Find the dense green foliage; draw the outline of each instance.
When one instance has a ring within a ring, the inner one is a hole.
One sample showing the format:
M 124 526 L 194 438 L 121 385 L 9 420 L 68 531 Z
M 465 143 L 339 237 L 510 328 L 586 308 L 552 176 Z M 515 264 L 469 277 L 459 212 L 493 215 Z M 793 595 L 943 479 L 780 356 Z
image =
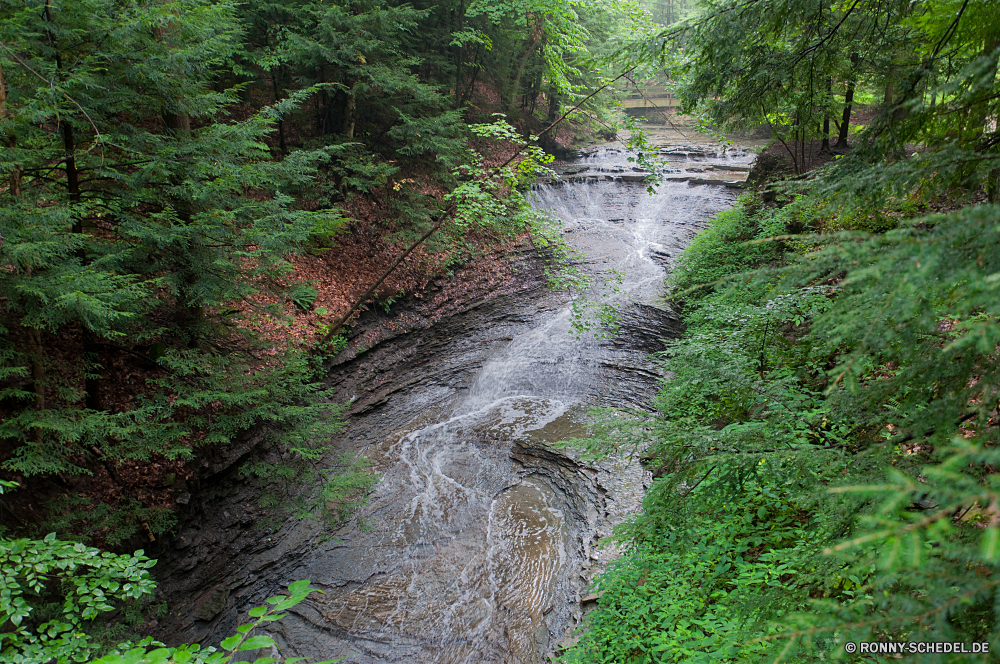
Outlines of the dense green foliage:
M 807 143 L 822 139 L 824 150 L 846 151 L 851 132 L 865 127 L 851 125 L 860 107 L 877 111 L 863 121 L 870 126 L 860 141 L 871 159 L 899 158 L 916 144 L 983 153 L 996 153 L 990 123 L 998 104 L 990 91 L 997 72 L 996 51 L 1000 46 L 1000 19 L 996 3 L 980 0 L 928 0 L 920 2 L 809 2 L 802 0 L 763 0 L 747 3 L 704 1 L 702 15 L 646 46 L 645 54 L 667 54 L 672 74 L 684 81 L 679 92 L 687 108 L 724 127 L 747 129 L 766 123 L 792 160 L 796 171 L 803 172 L 815 165 L 817 153 Z M 958 152 L 941 151 L 934 165 L 962 180 L 983 182 L 994 169 L 988 162 L 957 160 Z M 911 191 L 917 183 L 895 169 L 881 176 L 883 187 L 869 188 L 851 178 L 858 200 L 895 191 L 889 180 Z M 684 59 L 678 63 L 672 53 L 683 47 Z M 925 177 L 935 170 L 931 167 L 910 176 Z
M 716 215 L 710 229 L 694 237 L 671 271 L 672 288 L 679 293 L 685 293 L 690 289 L 711 287 L 736 273 L 751 269 L 777 259 L 780 255 L 773 243 L 763 242 L 752 244 L 753 240 L 765 240 L 783 231 L 784 219 L 766 212 L 756 214 L 741 205 Z
M 694 661 L 698 656 L 769 661 L 780 655 L 811 662 L 851 641 L 888 640 L 905 641 L 995 642 L 1000 628 L 993 618 L 998 557 L 995 505 L 997 374 L 993 357 L 1000 342 L 992 284 L 1000 268 L 1000 209 L 983 205 L 947 215 L 923 216 L 885 235 L 849 236 L 820 249 L 786 257 L 786 267 L 735 277 L 756 245 L 736 246 L 732 270 L 712 277 L 735 279 L 738 285 L 706 295 L 687 294 L 687 334 L 667 351 L 666 367 L 674 373 L 661 391 L 657 418 L 641 418 L 624 430 L 619 423 L 607 424 L 614 439 L 650 446 L 646 454 L 660 478 L 645 500 L 645 513 L 623 532 L 634 548 L 598 582 L 603 595 L 578 658 L 584 661 Z M 754 231 L 753 217 L 775 218 L 747 199 L 687 251 L 683 265 L 715 265 L 715 253 L 702 253 L 732 233 L 733 216 L 745 221 L 743 232 Z
M 118 555 L 98 550 L 76 542 L 59 541 L 52 532 L 42 540 L 0 541 L 0 616 L 11 629 L 0 634 L 0 658 L 12 664 L 66 663 L 91 661 L 101 664 L 227 664 L 240 654 L 266 649 L 273 654 L 276 645 L 272 637 L 254 631 L 284 617 L 284 612 L 300 603 L 313 592 L 323 592 L 310 586 L 307 580 L 289 584 L 287 595 L 268 598 L 266 606 L 250 609 L 249 616 L 254 622 L 239 627 L 236 634 L 222 641 L 219 649 L 195 644 L 167 647 L 148 638 L 135 642 L 122 642 L 101 657 L 95 658 L 99 650 L 108 651 L 108 644 L 91 636 L 94 622 L 103 614 L 115 610 L 121 601 L 136 600 L 152 593 L 155 586 L 148 571 L 156 563 L 138 551 L 133 555 Z M 255 664 L 274 664 L 279 658 L 258 657 Z M 284 658 L 288 664 L 299 662 L 303 658 Z M 342 658 L 316 664 L 332 664 Z
M 169 648 L 147 637 L 136 642 L 126 641 L 113 645 L 119 632 L 100 621 L 107 614 L 144 599 L 154 591 L 155 584 L 148 571 L 157 562 L 145 556 L 143 551 L 121 555 L 101 551 L 78 542 L 57 540 L 54 532 L 40 540 L 0 540 L 0 615 L 5 631 L 0 632 L 0 658 L 12 664 L 38 664 L 94 661 L 103 664 L 136 664 L 148 662 L 188 664 L 229 664 L 240 652 L 255 651 L 266 648 L 275 653 L 275 641 L 265 634 L 253 635 L 255 630 L 284 617 L 282 612 L 300 603 L 313 592 L 322 592 L 303 580 L 289 584 L 288 595 L 268 598 L 266 607 L 252 608 L 248 615 L 256 621 L 239 627 L 236 634 L 222 641 L 219 649 L 192 644 Z M 0 494 L 17 487 L 16 483 L 0 480 Z M 255 664 L 275 664 L 277 657 L 256 658 Z M 285 658 L 288 664 L 299 662 L 304 658 Z M 95 659 L 95 655 L 110 649 L 110 653 Z M 315 664 L 332 664 L 341 658 Z
M 769 122 L 799 177 L 771 187 L 766 205 L 758 194 L 744 197 L 691 243 L 672 274 L 673 297 L 682 303 L 687 332 L 664 352 L 665 379 L 654 416 L 603 418 L 588 445 L 592 453 L 641 448 L 657 477 L 642 514 L 618 533 L 631 547 L 596 583 L 603 594 L 572 662 L 890 660 L 844 650 L 848 642 L 999 642 L 1000 533 L 997 494 L 1000 310 L 995 290 L 1000 267 L 1000 207 L 995 206 L 1000 168 L 995 2 L 811 3 L 758 1 L 707 3 L 703 15 L 665 37 L 687 47 L 685 104 L 723 126 L 742 127 Z M 869 120 L 837 146 L 808 144 L 827 137 L 819 122 L 841 116 L 844 131 L 852 103 L 866 103 Z M 913 661 L 994 661 L 996 655 L 906 654 Z M 825 151 L 838 150 L 838 158 L 814 171 L 810 159 Z
M 855 516 L 859 501 L 825 493 L 827 485 L 871 480 L 885 461 L 885 451 L 876 446 L 847 455 L 842 446 L 851 416 L 836 418 L 824 397 L 820 375 L 832 349 L 805 336 L 808 321 L 829 309 L 831 288 L 807 288 L 783 292 L 767 281 L 742 276 L 734 288 L 731 280 L 748 268 L 761 267 L 779 256 L 774 243 L 748 243 L 786 219 L 787 214 L 759 207 L 752 197 L 744 197 L 740 205 L 722 214 L 685 250 L 672 279 L 677 290 L 695 283 L 715 283 L 718 289 L 702 288 L 687 292 L 686 335 L 668 349 L 666 366 L 672 373 L 657 401 L 658 417 L 636 419 L 625 429 L 614 418 L 606 423 L 605 434 L 644 448 L 658 478 L 645 501 L 646 512 L 621 534 L 633 541 L 633 551 L 612 566 L 599 582 L 602 597 L 582 647 L 574 656 L 581 661 L 709 661 L 713 659 L 765 659 L 771 653 L 767 643 L 754 640 L 777 633 L 772 623 L 793 612 L 809 610 L 809 597 L 852 599 L 855 572 L 822 551 L 838 541 Z
M 153 583 L 147 570 L 155 563 L 139 551 L 133 556 L 104 553 L 80 543 L 56 540 L 53 532 L 40 541 L 23 539 L 0 541 L 0 616 L 12 628 L 0 634 L 0 655 L 5 661 L 18 664 L 41 663 L 54 658 L 58 661 L 79 661 L 89 658 L 100 644 L 82 628 L 101 614 L 115 609 L 118 600 L 137 599 L 152 592 Z
M 659 493 L 676 489 L 662 481 L 647 499 L 647 506 L 671 504 L 670 516 L 657 508 L 634 536 L 637 542 L 628 556 L 612 564 L 600 582 L 600 608 L 592 615 L 583 648 L 569 660 L 607 662 L 652 661 L 702 662 L 765 658 L 769 646 L 753 639 L 777 632 L 768 622 L 807 608 L 807 592 L 820 587 L 832 596 L 849 597 L 852 584 L 846 573 L 819 554 L 835 523 L 825 522 L 810 511 L 818 507 L 803 489 L 814 488 L 816 480 L 838 479 L 847 464 L 842 458 L 827 456 L 828 465 L 820 477 L 808 476 L 790 455 L 768 458 L 768 463 L 698 485 L 702 494 L 680 502 Z
M 12 45 L 3 64 L 8 90 L 3 110 L 5 198 L 0 214 L 5 275 L 0 284 L 4 307 L 0 377 L 6 411 L 0 435 L 14 449 L 2 467 L 21 476 L 92 472 L 92 464 L 190 457 L 199 446 L 229 443 L 258 422 L 294 448 L 303 448 L 335 429 L 337 406 L 323 402 L 323 387 L 314 381 L 301 351 L 289 349 L 280 364 L 259 359 L 257 352 L 271 350 L 274 342 L 254 337 L 252 319 L 268 310 L 235 306 L 263 293 L 281 297 L 280 279 L 290 270 L 286 258 L 318 234 L 329 235 L 341 223 L 337 212 L 301 210 L 290 195 L 309 186 L 326 151 L 302 152 L 276 163 L 263 141 L 272 132 L 276 113 L 265 110 L 241 122 L 214 122 L 233 101 L 233 91 L 216 92 L 213 69 L 234 56 L 239 28 L 231 6 L 211 4 L 138 6 L 127 12 L 111 3 L 69 3 L 63 6 L 13 8 L 3 17 L 3 43 Z M 104 383 L 120 381 L 121 364 L 101 362 L 124 354 L 132 358 L 129 369 L 147 373 L 146 388 L 123 403 L 107 403 Z M 142 520 L 162 531 L 170 519 L 139 510 L 124 522 L 95 524 L 112 545 L 132 535 Z

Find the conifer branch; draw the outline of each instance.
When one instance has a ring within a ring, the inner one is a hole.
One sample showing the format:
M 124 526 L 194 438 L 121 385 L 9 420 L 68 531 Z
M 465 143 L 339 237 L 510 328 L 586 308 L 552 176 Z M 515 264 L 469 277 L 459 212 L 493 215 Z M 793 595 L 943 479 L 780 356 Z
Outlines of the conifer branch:
M 3 48 L 11 57 L 35 76 L 44 82 L 48 83 L 51 90 L 57 91 L 76 106 L 86 118 L 96 134 L 97 142 L 102 148 L 102 165 L 103 163 L 103 152 L 104 140 L 96 124 L 84 108 L 71 96 L 54 83 L 54 79 L 47 79 L 36 71 L 29 65 L 25 62 L 4 43 L 0 41 L 0 48 Z

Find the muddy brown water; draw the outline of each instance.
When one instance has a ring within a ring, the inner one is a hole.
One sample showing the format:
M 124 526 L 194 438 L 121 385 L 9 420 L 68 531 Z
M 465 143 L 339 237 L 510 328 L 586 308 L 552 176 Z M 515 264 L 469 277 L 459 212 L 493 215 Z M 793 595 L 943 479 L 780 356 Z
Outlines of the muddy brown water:
M 679 330 L 677 320 L 662 304 L 664 271 L 706 220 L 732 204 L 735 191 L 722 183 L 741 179 L 753 157 L 740 149 L 688 143 L 665 133 L 659 137 L 670 178 L 649 195 L 644 184 L 628 181 L 632 166 L 624 150 L 611 146 L 594 147 L 566 168 L 570 174 L 536 187 L 535 204 L 560 220 L 567 243 L 586 254 L 584 270 L 594 278 L 593 299 L 610 276 L 620 274 L 620 330 L 613 339 L 578 338 L 571 326 L 571 300 L 543 286 L 536 260 L 526 256 L 522 268 L 533 275 L 518 293 L 490 299 L 431 328 L 400 335 L 330 369 L 332 382 L 341 387 L 343 400 L 355 398 L 337 448 L 363 453 L 382 478 L 356 519 L 331 535 L 312 520 L 289 519 L 274 533 L 255 528 L 254 488 L 236 477 L 233 462 L 195 493 L 179 537 L 159 555 L 158 578 L 172 609 L 162 628 L 170 641 L 216 642 L 232 632 L 249 609 L 294 580 L 307 579 L 322 590 L 269 628 L 285 656 L 303 656 L 315 660 L 346 656 L 346 662 L 533 663 L 543 661 L 569 638 L 582 616 L 590 581 L 616 551 L 596 544 L 639 507 L 650 477 L 634 459 L 588 464 L 551 443 L 584 434 L 587 410 L 594 406 L 647 407 L 660 373 L 648 354 Z M 692 184 L 679 178 L 709 179 L 713 184 Z

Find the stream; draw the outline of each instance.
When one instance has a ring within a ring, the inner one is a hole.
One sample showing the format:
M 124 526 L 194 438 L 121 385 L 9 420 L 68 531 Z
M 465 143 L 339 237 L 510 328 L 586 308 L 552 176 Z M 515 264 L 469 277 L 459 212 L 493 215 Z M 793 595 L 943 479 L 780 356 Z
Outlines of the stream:
M 233 632 L 241 615 L 292 580 L 309 579 L 321 590 L 269 630 L 284 654 L 317 660 L 346 656 L 345 662 L 536 663 L 566 643 L 589 606 L 589 581 L 617 552 L 596 544 L 638 508 L 651 478 L 635 459 L 583 464 L 574 452 L 551 447 L 554 442 L 583 434 L 589 407 L 647 407 L 660 373 L 648 355 L 679 330 L 677 320 L 662 304 L 664 271 L 704 222 L 733 203 L 734 191 L 754 157 L 741 149 L 691 144 L 663 130 L 652 139 L 667 162 L 667 179 L 650 195 L 621 148 L 601 145 L 563 168 L 559 179 L 537 185 L 534 204 L 560 220 L 567 243 L 586 254 L 584 270 L 593 280 L 595 293 L 619 276 L 620 331 L 612 339 L 579 338 L 572 328 L 569 296 L 539 286 L 491 302 L 436 325 L 433 333 L 409 335 L 377 347 L 340 368 L 341 375 L 385 374 L 384 382 L 398 386 L 376 398 L 356 399 L 342 441 L 369 458 L 382 478 L 359 517 L 330 536 L 312 522 L 290 520 L 274 537 L 253 536 L 245 521 L 251 509 L 244 496 L 220 490 L 202 510 L 224 511 L 227 521 L 215 527 L 232 534 L 210 541 L 206 528 L 189 527 L 182 535 L 178 553 L 164 561 L 169 587 L 199 596 L 180 632 L 187 640 L 216 640 Z

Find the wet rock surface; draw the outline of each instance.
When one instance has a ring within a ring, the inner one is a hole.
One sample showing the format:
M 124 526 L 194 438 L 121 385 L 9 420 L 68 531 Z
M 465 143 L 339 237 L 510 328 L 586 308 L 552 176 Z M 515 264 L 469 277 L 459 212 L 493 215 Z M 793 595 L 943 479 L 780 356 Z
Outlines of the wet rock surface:
M 663 272 L 705 220 L 731 204 L 732 194 L 722 187 L 689 187 L 687 183 L 664 183 L 652 197 L 641 183 L 601 180 L 538 187 L 536 204 L 560 218 L 568 243 L 587 254 L 584 270 L 593 277 L 592 301 L 611 291 L 608 302 L 618 307 L 618 332 L 611 338 L 577 338 L 568 296 L 545 288 L 539 259 L 525 255 L 520 285 L 513 292 L 480 300 L 429 328 L 384 335 L 362 354 L 345 355 L 330 367 L 330 381 L 342 401 L 350 401 L 345 431 L 332 442 L 337 450 L 363 453 L 383 478 L 358 517 L 331 534 L 315 521 L 290 519 L 273 533 L 259 528 L 255 485 L 239 479 L 234 461 L 194 488 L 180 536 L 159 554 L 158 577 L 172 609 L 163 636 L 166 640 L 214 642 L 233 632 L 246 611 L 294 580 L 306 578 L 322 589 L 271 630 L 286 655 L 323 659 L 347 655 L 347 662 L 538 662 L 567 639 L 590 603 L 590 581 L 616 553 L 596 544 L 638 508 L 651 477 L 634 459 L 590 464 L 552 443 L 584 434 L 589 407 L 646 408 L 661 374 L 648 355 L 681 330 L 677 318 L 661 301 Z M 576 166 L 614 168 L 627 162 L 622 152 L 606 151 L 585 155 Z M 708 154 L 709 150 L 679 146 L 674 152 Z M 358 327 L 380 324 L 375 315 Z M 248 438 L 247 450 L 261 448 Z
M 674 142 L 687 137 L 677 132 L 664 131 L 651 137 L 670 142 L 653 142 L 651 153 L 665 162 L 659 173 L 666 182 L 686 182 L 693 186 L 721 186 L 733 189 L 743 189 L 753 156 L 743 148 L 723 145 L 701 146 Z M 622 183 L 646 183 L 649 174 L 631 165 L 627 151 L 617 147 L 583 149 L 575 163 L 558 165 L 555 169 L 556 177 L 541 180 L 541 186 L 587 183 L 595 183 L 603 180 Z

